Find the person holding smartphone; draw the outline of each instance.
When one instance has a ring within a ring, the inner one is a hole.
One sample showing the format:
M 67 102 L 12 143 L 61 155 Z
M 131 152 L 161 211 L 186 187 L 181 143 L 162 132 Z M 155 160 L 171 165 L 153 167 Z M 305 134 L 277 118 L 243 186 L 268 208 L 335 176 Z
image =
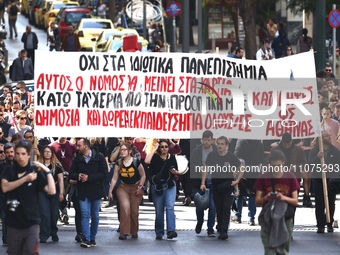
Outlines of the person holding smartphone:
M 287 217 L 286 212 L 288 208 L 288 203 L 294 206 L 298 206 L 298 196 L 299 184 L 294 174 L 284 170 L 289 169 L 284 165 L 285 161 L 285 155 L 280 150 L 274 150 L 270 152 L 268 169 L 269 171 L 261 175 L 257 180 L 254 187 L 256 191 L 255 200 L 256 206 L 262 206 L 262 210 L 259 217 L 259 223 L 261 226 L 261 237 L 265 250 L 265 254 L 277 254 L 278 250 L 282 254 L 288 254 L 293 228 L 293 220 L 294 216 Z M 278 233 L 273 227 L 275 223 L 278 227 L 280 223 L 286 226 L 287 231 L 284 236 L 282 233 L 284 228 L 278 228 L 282 232 Z M 272 210 L 276 210 L 270 215 L 281 215 L 280 222 L 276 219 L 268 217 L 267 212 Z M 276 244 L 280 242 L 280 245 L 271 245 L 273 240 Z M 269 219 L 270 224 L 267 224 Z

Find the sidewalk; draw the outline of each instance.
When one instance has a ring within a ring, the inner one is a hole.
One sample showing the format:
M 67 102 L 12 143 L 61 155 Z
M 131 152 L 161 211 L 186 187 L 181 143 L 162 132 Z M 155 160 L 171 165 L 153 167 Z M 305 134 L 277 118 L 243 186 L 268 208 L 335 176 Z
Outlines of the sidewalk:
M 49 239 L 47 244 L 39 244 L 39 255 L 72 254 L 94 254 L 98 255 L 107 254 L 130 254 L 147 255 L 160 254 L 179 255 L 236 254 L 242 254 L 256 255 L 263 254 L 263 250 L 257 218 L 262 208 L 257 208 L 256 222 L 256 226 L 249 226 L 247 223 L 247 208 L 243 207 L 242 223 L 238 224 L 233 222 L 230 223 L 229 239 L 225 241 L 208 237 L 206 231 L 206 223 L 204 223 L 201 234 L 197 235 L 194 230 L 196 223 L 196 219 L 195 208 L 193 203 L 189 206 L 182 206 L 182 196 L 180 201 L 176 202 L 175 210 L 176 216 L 176 227 L 178 234 L 178 238 L 171 240 L 165 239 L 161 241 L 155 240 L 154 225 L 154 208 L 144 195 L 145 200 L 144 205 L 140 207 L 140 230 L 138 239 L 118 240 L 119 234 L 115 231 L 118 227 L 117 212 L 116 207 L 107 208 L 103 208 L 100 214 L 100 221 L 98 233 L 96 241 L 97 247 L 86 249 L 80 247 L 74 240 L 76 234 L 74 223 L 74 210 L 70 208 L 69 212 L 70 220 L 70 225 L 59 225 L 59 230 L 58 234 L 60 239 L 59 243 L 52 243 Z M 291 245 L 291 254 L 316 254 L 314 255 L 327 254 L 334 255 L 339 254 L 340 246 L 340 230 L 336 227 L 334 233 L 317 234 L 315 223 L 314 208 L 305 208 L 299 207 L 296 212 L 295 223 L 293 235 L 294 238 Z M 0 247 L 0 254 L 5 254 L 6 247 Z M 335 217 L 337 220 L 339 209 L 336 209 Z M 336 206 L 340 206 L 340 201 L 336 200 Z

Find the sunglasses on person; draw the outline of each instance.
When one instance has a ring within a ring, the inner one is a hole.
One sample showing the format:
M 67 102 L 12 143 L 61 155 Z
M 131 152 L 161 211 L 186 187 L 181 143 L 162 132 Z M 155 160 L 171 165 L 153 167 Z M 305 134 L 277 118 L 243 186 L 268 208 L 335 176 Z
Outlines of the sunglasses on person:
M 326 72 L 332 72 L 332 69 L 325 69 Z
M 26 120 L 26 117 L 18 117 L 18 119 L 22 120 Z
M 0 154 L 3 154 L 5 152 L 2 150 L 0 150 Z
M 287 51 L 292 51 L 292 49 L 290 48 L 288 48 Z
M 160 146 L 161 149 L 168 148 L 168 146 Z

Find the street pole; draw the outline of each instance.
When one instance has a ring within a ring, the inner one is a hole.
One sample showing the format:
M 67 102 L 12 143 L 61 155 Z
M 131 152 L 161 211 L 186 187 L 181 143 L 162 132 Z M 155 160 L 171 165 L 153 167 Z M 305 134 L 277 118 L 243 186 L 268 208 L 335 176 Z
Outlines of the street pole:
M 177 17 L 173 16 L 173 48 L 175 53 L 177 51 L 176 46 L 177 42 L 176 35 L 176 18 Z
M 326 4 L 324 0 L 316 0 L 316 10 L 315 25 L 315 29 L 314 38 L 317 38 L 317 40 L 313 40 L 316 52 L 315 56 L 316 64 L 316 71 L 322 70 L 325 66 L 326 55 L 325 46 L 325 35 L 326 15 L 325 11 L 326 7 Z
M 183 23 L 183 29 L 182 52 L 187 53 L 189 53 L 189 32 L 190 18 L 189 20 L 190 15 L 189 4 L 189 0 L 185 0 L 184 2 L 183 0 L 183 13 L 182 17 Z
M 143 35 L 144 39 L 148 40 L 147 39 L 147 31 L 146 27 L 147 23 L 146 18 L 146 0 L 143 0 Z
M 336 74 L 336 28 L 331 29 L 333 30 L 333 48 L 332 53 L 333 67 L 332 65 L 333 74 Z M 333 10 L 336 10 L 336 4 L 333 4 Z
M 130 28 L 134 27 L 133 26 L 133 0 L 131 0 L 131 5 L 130 3 L 131 8 L 130 12 L 131 10 L 131 21 Z
M 198 22 L 198 53 L 202 53 L 203 43 L 202 34 L 202 28 L 203 30 L 202 21 L 202 0 L 198 0 L 197 11 L 198 9 L 198 16 L 197 14 Z

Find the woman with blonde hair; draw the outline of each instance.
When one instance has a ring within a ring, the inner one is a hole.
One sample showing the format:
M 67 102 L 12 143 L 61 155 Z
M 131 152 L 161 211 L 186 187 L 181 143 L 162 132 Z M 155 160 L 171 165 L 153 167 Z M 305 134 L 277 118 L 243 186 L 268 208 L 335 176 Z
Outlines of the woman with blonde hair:
M 63 173 L 62 166 L 58 160 L 53 150 L 50 146 L 46 146 L 42 148 L 38 161 L 42 163 L 46 166 L 52 171 L 52 175 L 56 185 L 56 195 L 48 195 L 47 193 L 41 192 L 39 194 L 39 210 L 41 219 L 40 226 L 40 234 L 39 232 L 40 243 L 46 243 L 48 238 L 51 236 L 53 242 L 58 242 L 59 238 L 57 234 L 58 230 L 57 224 L 59 213 L 59 202 L 64 201 L 64 178 Z

